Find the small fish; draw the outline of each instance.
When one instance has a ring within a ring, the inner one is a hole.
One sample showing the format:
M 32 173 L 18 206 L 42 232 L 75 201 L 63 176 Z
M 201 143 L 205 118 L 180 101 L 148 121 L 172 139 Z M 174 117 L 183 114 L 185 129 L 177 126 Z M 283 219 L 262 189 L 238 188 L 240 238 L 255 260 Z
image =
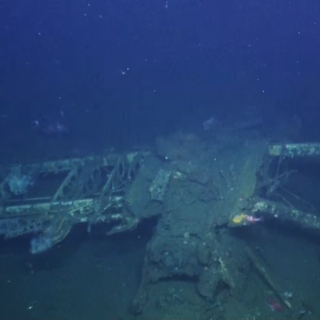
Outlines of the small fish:
M 258 218 L 253 216 L 247 215 L 245 215 L 245 218 L 246 222 L 251 223 L 255 223 L 260 221 L 264 221 L 263 220 L 262 218 Z
M 267 298 L 267 303 L 272 311 L 275 312 L 282 312 L 284 311 L 284 307 L 278 302 L 275 300 L 271 298 Z

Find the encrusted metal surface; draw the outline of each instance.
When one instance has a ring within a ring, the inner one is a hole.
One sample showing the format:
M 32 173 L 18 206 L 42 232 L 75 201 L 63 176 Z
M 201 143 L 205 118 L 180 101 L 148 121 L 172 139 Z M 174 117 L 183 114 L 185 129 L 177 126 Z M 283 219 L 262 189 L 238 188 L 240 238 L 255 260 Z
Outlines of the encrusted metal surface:
M 37 246 L 44 245 L 48 242 L 52 245 L 64 239 L 75 224 L 85 222 L 90 225 L 98 222 L 113 223 L 112 228 L 109 233 L 123 232 L 127 229 L 133 229 L 139 221 L 123 210 L 125 190 L 139 172 L 141 157 L 138 153 L 131 153 L 126 155 L 112 155 L 104 157 L 89 157 L 23 165 L 17 165 L 2 167 L 0 171 L 2 180 L 0 187 L 1 202 L 0 211 L 0 233 L 7 237 L 14 237 L 29 233 L 36 234 L 38 238 Z
M 286 143 L 284 144 L 271 144 L 268 149 L 268 152 L 270 156 L 276 157 L 280 157 L 280 156 L 292 158 L 298 157 L 319 156 L 320 156 L 320 143 Z

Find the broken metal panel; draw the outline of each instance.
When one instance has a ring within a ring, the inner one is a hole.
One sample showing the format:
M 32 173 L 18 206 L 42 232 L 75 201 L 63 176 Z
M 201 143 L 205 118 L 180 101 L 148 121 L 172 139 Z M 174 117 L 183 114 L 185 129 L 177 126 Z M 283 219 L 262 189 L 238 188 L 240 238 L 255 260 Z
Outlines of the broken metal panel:
M 167 190 L 170 179 L 172 173 L 171 171 L 160 169 L 162 170 L 159 170 L 151 184 L 150 188 L 149 189 L 151 195 L 151 199 L 154 200 L 159 201 L 163 201 L 164 196 Z
M 152 217 L 159 216 L 163 211 L 163 202 L 158 201 L 154 201 L 151 199 L 150 188 L 151 185 L 160 168 L 163 166 L 163 162 L 158 158 L 151 154 L 143 158 L 142 166 L 142 170 L 140 170 L 138 175 L 134 175 L 134 179 L 131 178 L 132 174 L 130 174 L 129 179 L 130 183 L 125 186 L 125 193 L 124 210 L 128 212 L 128 216 L 134 217 L 140 220 L 144 219 L 148 219 Z
M 302 157 L 316 156 L 320 156 L 320 143 L 287 143 L 285 144 L 271 144 L 268 149 L 268 154 L 273 157 L 287 157 L 291 158 Z

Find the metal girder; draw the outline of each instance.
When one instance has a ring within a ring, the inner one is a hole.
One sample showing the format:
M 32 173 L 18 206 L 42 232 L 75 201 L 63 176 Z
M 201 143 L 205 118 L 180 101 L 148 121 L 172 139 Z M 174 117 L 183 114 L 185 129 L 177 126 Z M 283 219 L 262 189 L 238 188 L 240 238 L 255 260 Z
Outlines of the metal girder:
M 269 145 L 268 150 L 268 154 L 273 157 L 280 157 L 280 156 L 292 158 L 299 157 L 301 157 L 320 156 L 320 143 L 286 143 L 282 144 L 273 144 Z
M 64 239 L 74 224 L 86 222 L 90 225 L 99 222 L 109 223 L 113 222 L 110 234 L 125 231 L 138 225 L 136 219 L 123 210 L 123 206 L 125 194 L 125 187 L 137 174 L 139 170 L 141 157 L 138 153 L 131 153 L 124 155 L 117 155 L 113 154 L 103 157 L 91 157 L 71 159 L 24 165 L 17 165 L 2 167 L 0 171 L 2 180 L 0 187 L 1 204 L 0 209 L 0 233 L 6 237 L 14 237 L 25 234 L 32 233 L 39 236 L 34 242 L 34 246 L 41 247 L 49 243 L 52 245 Z M 26 180 L 29 184 L 25 188 L 15 192 L 12 188 L 21 186 Z M 15 179 L 15 184 L 9 184 L 11 178 Z M 30 251 L 37 252 L 36 248 Z

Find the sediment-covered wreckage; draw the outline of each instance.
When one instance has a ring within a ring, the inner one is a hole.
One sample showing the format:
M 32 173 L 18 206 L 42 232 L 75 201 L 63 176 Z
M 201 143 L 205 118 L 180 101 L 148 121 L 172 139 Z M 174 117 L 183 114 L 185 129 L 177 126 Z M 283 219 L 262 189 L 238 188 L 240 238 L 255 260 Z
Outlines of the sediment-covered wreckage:
M 106 155 L 39 163 L 4 166 L 0 168 L 1 185 L 0 232 L 6 239 L 32 233 L 31 251 L 35 253 L 48 249 L 65 238 L 76 223 L 87 223 L 89 227 L 97 223 L 109 224 L 109 234 L 128 232 L 136 227 L 140 221 L 157 216 L 158 220 L 154 234 L 147 246 L 140 287 L 133 302 L 132 311 L 135 315 L 148 315 L 153 307 L 165 308 L 175 304 L 182 307 L 176 315 L 184 319 L 183 313 L 191 314 L 186 305 L 196 310 L 199 319 L 206 319 L 217 311 L 216 302 L 221 294 L 240 300 L 250 272 L 255 269 L 264 280 L 265 285 L 275 294 L 289 312 L 294 316 L 307 301 L 297 295 L 294 302 L 283 295 L 284 289 L 266 266 L 266 262 L 247 245 L 233 234 L 241 228 L 251 228 L 254 219 L 273 219 L 279 223 L 292 224 L 307 230 L 320 231 L 320 219 L 313 205 L 298 194 L 291 191 L 287 183 L 295 172 L 297 164 L 303 166 L 304 161 L 317 161 L 320 154 L 320 144 L 295 144 L 269 143 L 264 139 L 249 139 L 242 137 L 209 142 L 192 134 L 178 133 L 170 137 L 160 138 L 156 141 L 156 151 L 137 152 L 120 155 L 111 153 Z M 169 283 L 178 279 L 180 284 L 192 282 L 192 288 L 178 289 Z

